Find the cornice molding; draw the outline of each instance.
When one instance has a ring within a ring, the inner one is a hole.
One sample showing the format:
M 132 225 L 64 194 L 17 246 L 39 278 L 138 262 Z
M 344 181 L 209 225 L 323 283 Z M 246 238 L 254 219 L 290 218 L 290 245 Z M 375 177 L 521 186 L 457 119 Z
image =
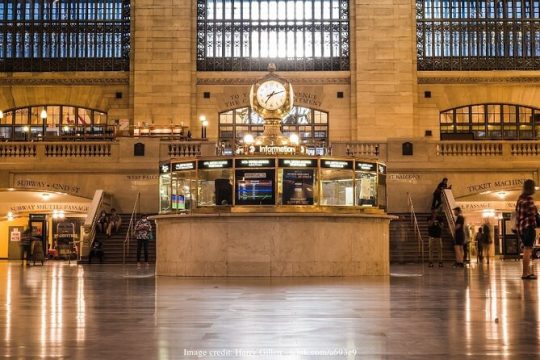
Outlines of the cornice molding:
M 521 83 L 521 84 L 526 83 L 536 84 L 540 83 L 540 76 L 517 76 L 513 77 L 418 77 L 418 84 L 473 84 L 486 83 L 491 84 L 502 83 L 504 84 Z
M 329 85 L 333 84 L 342 85 L 348 85 L 351 83 L 350 78 L 304 78 L 300 79 L 288 78 L 289 81 L 294 85 Z M 197 81 L 197 85 L 250 85 L 254 83 L 257 79 L 243 78 L 198 78 Z
M 74 86 L 93 85 L 129 85 L 129 78 L 124 78 L 56 78 L 52 79 L 42 78 L 0 78 L 0 86 L 34 86 L 43 85 L 41 86 L 50 85 L 70 85 Z

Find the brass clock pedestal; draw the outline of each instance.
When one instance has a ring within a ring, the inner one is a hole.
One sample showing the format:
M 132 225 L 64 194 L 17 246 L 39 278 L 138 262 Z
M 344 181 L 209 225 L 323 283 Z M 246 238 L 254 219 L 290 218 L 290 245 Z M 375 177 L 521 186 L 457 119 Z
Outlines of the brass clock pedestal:
M 280 127 L 281 119 L 277 118 L 273 119 L 265 119 L 264 125 L 264 129 L 263 134 L 255 138 L 255 145 L 278 146 L 285 146 L 290 144 L 290 140 L 282 134 Z

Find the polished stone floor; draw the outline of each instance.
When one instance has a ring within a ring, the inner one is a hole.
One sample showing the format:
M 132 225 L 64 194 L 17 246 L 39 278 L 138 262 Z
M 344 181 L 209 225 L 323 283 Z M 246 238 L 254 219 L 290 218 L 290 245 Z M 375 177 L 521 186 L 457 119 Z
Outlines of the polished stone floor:
M 360 359 L 455 358 L 537 358 L 540 354 L 540 289 L 538 281 L 521 281 L 519 262 L 498 262 L 469 269 L 436 268 L 432 269 L 410 266 L 393 267 L 391 277 L 333 278 L 214 278 L 210 279 L 153 277 L 153 268 L 139 270 L 131 266 L 81 266 L 50 262 L 43 267 L 22 268 L 18 262 L 0 261 L 0 358 L 149 359 Z

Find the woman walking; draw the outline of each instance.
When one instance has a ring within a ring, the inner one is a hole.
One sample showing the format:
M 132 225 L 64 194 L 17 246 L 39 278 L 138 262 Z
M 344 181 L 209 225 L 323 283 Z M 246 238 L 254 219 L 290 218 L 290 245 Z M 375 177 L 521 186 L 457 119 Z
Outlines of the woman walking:
M 533 200 L 532 196 L 535 192 L 535 182 L 529 178 L 523 185 L 523 191 L 516 203 L 516 226 L 519 237 L 523 245 L 522 279 L 527 280 L 537 279 L 537 276 L 530 271 L 530 263 L 532 250 L 536 235 L 536 219 L 538 212 Z

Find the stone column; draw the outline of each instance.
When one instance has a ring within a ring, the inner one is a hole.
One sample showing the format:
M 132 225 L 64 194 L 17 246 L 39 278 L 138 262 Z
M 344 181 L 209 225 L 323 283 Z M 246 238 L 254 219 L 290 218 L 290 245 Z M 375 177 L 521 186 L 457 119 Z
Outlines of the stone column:
M 133 117 L 135 125 L 144 122 L 158 124 L 180 124 L 189 125 L 192 117 L 192 98 L 196 67 L 195 56 L 195 22 L 196 16 L 194 2 L 187 0 L 138 0 L 132 3 L 132 69 Z
M 414 115 L 414 105 L 416 97 L 416 57 L 415 2 L 411 0 L 355 0 L 351 20 L 354 43 L 350 50 L 353 52 L 351 68 L 352 77 L 351 82 L 356 91 L 355 95 L 357 119 L 356 140 L 383 140 L 394 137 L 409 137 L 413 135 Z

